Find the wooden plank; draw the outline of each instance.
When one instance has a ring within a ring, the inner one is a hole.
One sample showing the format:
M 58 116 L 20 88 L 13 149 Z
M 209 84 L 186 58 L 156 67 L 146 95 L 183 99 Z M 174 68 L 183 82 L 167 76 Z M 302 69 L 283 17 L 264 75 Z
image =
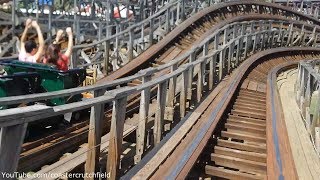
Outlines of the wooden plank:
M 264 99 L 259 99 L 251 97 L 245 96 L 238 96 L 237 99 L 250 101 L 258 103 L 264 103 L 267 101 Z
M 266 127 L 266 125 L 254 123 L 246 121 L 238 120 L 228 119 L 227 122 L 230 123 L 238 124 L 246 127 L 260 129 L 265 131 Z
M 255 175 L 244 173 L 237 171 L 230 170 L 220 167 L 220 168 L 208 165 L 207 166 L 206 164 L 205 169 L 206 174 L 217 177 L 220 177 L 225 179 L 238 180 L 253 180 L 266 179 L 266 177 L 264 176 L 259 175 Z
M 232 138 L 235 139 L 247 141 L 259 143 L 266 143 L 266 138 L 257 137 L 252 135 L 243 134 L 238 132 L 234 132 L 222 131 L 221 134 L 222 137 Z
M 228 129 L 234 129 L 247 132 L 250 133 L 254 133 L 264 135 L 266 134 L 266 130 L 265 129 L 261 129 L 253 128 L 248 126 L 244 126 L 240 124 L 236 123 L 229 122 L 225 124 L 225 127 Z
M 258 94 L 266 96 L 266 93 L 255 91 L 248 89 L 241 89 L 241 92 L 245 92 L 249 93 Z
M 253 113 L 249 111 L 239 110 L 233 110 L 232 109 L 231 114 L 238 115 L 246 117 L 257 118 L 264 120 L 265 120 L 266 116 L 267 115 L 263 114 Z
M 233 109 L 243 111 L 250 111 L 252 113 L 264 115 L 266 115 L 266 111 L 265 107 L 264 109 L 259 109 L 261 108 L 255 107 L 243 106 L 235 104 L 233 107 Z
M 244 103 L 240 101 L 236 101 L 235 104 L 237 106 L 247 107 L 252 108 L 262 109 L 266 109 L 266 105 L 258 104 L 254 104 Z
M 266 99 L 266 96 L 265 95 L 255 94 L 247 92 L 244 92 L 240 91 L 239 95 L 252 98 L 258 98 L 264 100 Z
M 211 156 L 211 160 L 215 162 L 215 164 L 222 166 L 231 168 L 238 169 L 245 172 L 254 172 L 265 175 L 266 173 L 267 168 L 266 163 L 257 162 L 233 157 L 215 154 L 212 154 Z
M 249 117 L 243 117 L 231 114 L 229 114 L 229 119 L 231 119 L 237 121 L 243 121 L 247 122 L 260 124 L 262 125 L 266 125 L 266 121 L 264 120 L 251 118 Z
M 235 101 L 237 102 L 247 104 L 261 106 L 266 106 L 266 104 L 262 102 L 253 102 L 249 100 L 239 99 L 239 98 Z
M 217 145 L 220 146 L 230 148 L 242 150 L 253 152 L 260 153 L 266 153 L 266 146 L 265 144 L 255 145 L 243 143 L 232 141 L 220 139 L 218 139 Z
M 125 116 L 127 100 L 127 97 L 122 97 L 124 98 L 114 100 L 113 103 L 112 117 L 111 121 L 110 134 L 110 142 L 108 156 L 107 167 L 107 171 L 110 175 L 110 179 L 114 180 L 118 178 L 119 177 L 119 173 L 120 157 L 122 150 L 123 133 Z
M 0 172 L 11 173 L 9 174 L 16 172 L 20 155 L 21 148 L 25 135 L 25 134 L 27 127 L 27 123 L 23 123 L 25 124 L 13 125 L 15 126 L 2 127 L 0 133 Z
M 267 88 L 266 84 L 260 83 L 259 82 L 257 89 L 258 92 L 261 92 L 266 93 L 266 88 Z
M 238 150 L 229 148 L 222 147 L 216 146 L 214 148 L 214 154 L 216 154 L 228 156 L 234 157 L 247 160 L 255 161 L 259 162 L 266 163 L 266 154 L 258 153 L 251 152 Z
M 155 145 L 159 143 L 161 141 L 163 132 L 164 120 L 164 116 L 166 103 L 167 85 L 167 81 L 160 83 L 158 86 L 157 101 L 158 107 L 156 112 L 154 128 L 154 143 Z

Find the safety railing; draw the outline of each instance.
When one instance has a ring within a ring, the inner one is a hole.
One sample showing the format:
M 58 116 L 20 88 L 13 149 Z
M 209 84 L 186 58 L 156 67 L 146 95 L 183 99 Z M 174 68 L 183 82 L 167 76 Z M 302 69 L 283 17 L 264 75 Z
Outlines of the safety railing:
M 295 88 L 296 92 L 296 99 L 299 107 L 304 118 L 306 122 L 306 127 L 308 131 L 311 135 L 319 154 L 320 154 L 320 69 L 320 60 L 313 60 L 315 61 L 300 62 L 298 68 L 299 70 Z
M 164 29 L 166 33 L 167 33 L 175 27 L 175 22 L 180 19 L 184 19 L 185 13 L 185 4 L 181 4 L 180 1 L 168 5 L 168 7 L 161 10 L 153 16 L 148 18 L 141 22 L 130 27 L 123 31 L 117 30 L 116 28 L 116 34 L 113 35 L 91 44 L 81 45 L 75 46 L 73 50 L 72 67 L 80 66 L 81 67 L 91 66 L 96 64 L 100 67 L 103 67 L 105 74 L 111 70 L 107 68 L 111 66 L 114 68 L 110 71 L 118 70 L 117 69 L 133 59 L 153 44 L 153 39 L 155 39 L 155 29 L 162 26 L 156 22 L 165 22 Z M 253 11 L 257 11 L 265 9 L 270 9 L 270 11 L 277 12 L 286 16 L 290 16 L 290 18 L 299 19 L 307 19 L 311 22 L 318 23 L 316 19 L 306 16 L 301 13 L 293 11 L 289 8 L 282 6 L 276 5 L 255 1 L 248 1 L 244 2 L 236 1 L 235 2 L 223 3 L 208 8 L 213 12 L 216 10 L 231 12 L 232 10 L 241 9 L 245 10 L 245 7 L 249 9 L 256 7 Z M 92 57 L 84 56 L 83 60 L 80 61 L 80 55 L 84 49 L 88 49 L 89 48 L 96 49 L 96 54 Z M 121 49 L 125 49 L 125 53 L 121 52 Z M 250 4 L 256 6 L 249 6 Z M 203 16 L 199 16 L 200 19 Z M 135 50 L 139 48 L 139 51 Z M 122 57 L 126 56 L 126 58 Z

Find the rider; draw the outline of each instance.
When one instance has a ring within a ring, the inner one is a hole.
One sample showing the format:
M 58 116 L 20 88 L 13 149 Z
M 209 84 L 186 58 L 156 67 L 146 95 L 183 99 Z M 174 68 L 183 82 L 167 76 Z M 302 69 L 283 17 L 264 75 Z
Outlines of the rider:
M 37 62 L 41 62 L 41 60 L 43 53 L 44 45 L 44 41 L 42 33 L 40 28 L 37 22 L 27 18 L 24 31 L 21 38 L 20 47 L 19 59 L 20 61 L 36 63 Z M 27 34 L 28 30 L 32 27 L 35 28 L 37 32 L 39 43 L 39 47 L 37 47 L 37 45 L 35 41 L 31 40 L 26 41 Z
M 73 36 L 72 31 L 70 27 L 69 26 L 66 30 L 66 32 L 68 35 L 68 45 L 67 49 L 65 53 L 61 53 L 61 48 L 59 44 L 58 43 L 62 35 L 63 31 L 61 30 L 58 31 L 57 34 L 55 41 L 48 47 L 46 52 L 45 57 L 43 62 L 46 63 L 48 63 L 56 65 L 57 69 L 64 71 L 67 71 L 68 69 L 68 65 L 70 57 L 72 52 L 73 42 Z

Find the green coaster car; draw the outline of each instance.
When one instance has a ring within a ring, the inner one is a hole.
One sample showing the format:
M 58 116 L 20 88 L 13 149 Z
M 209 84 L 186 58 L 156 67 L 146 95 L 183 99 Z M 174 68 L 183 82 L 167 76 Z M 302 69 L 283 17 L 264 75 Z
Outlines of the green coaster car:
M 39 74 L 35 72 L 18 72 L 20 73 L 15 73 L 11 75 L 5 76 L 1 76 L 0 79 L 0 98 L 3 97 L 32 94 L 35 93 L 40 90 L 40 87 L 41 79 Z M 8 108 L 9 107 L 7 106 L 1 106 L 0 104 L 0 110 Z M 11 105 L 10 107 L 15 107 L 19 105 Z
M 3 65 L 5 70 L 9 76 L 14 76 L 18 73 L 37 73 L 40 78 L 40 86 L 35 93 L 51 92 L 56 91 L 78 87 L 85 80 L 86 74 L 86 69 L 73 69 L 66 71 L 62 71 L 58 70 L 54 67 L 46 64 L 34 63 L 23 62 L 14 60 L 15 61 L 8 61 L 0 62 L 0 65 Z M 48 100 L 45 103 L 48 105 L 53 105 L 53 106 L 66 104 L 67 103 L 80 101 L 82 98 L 82 94 L 71 96 L 72 97 L 55 98 Z M 0 93 L 3 90 L 6 94 L 7 90 L 5 89 L 0 89 Z M 17 86 L 13 88 L 21 88 Z M 18 94 L 11 94 L 14 95 L 20 95 Z

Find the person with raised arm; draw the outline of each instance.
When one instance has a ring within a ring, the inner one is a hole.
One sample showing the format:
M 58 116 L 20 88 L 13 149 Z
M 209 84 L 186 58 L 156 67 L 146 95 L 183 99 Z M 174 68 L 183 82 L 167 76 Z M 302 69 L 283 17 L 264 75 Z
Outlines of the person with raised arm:
M 52 43 L 54 44 L 49 45 L 45 54 L 44 63 L 56 65 L 57 69 L 64 71 L 67 71 L 68 69 L 69 60 L 72 53 L 73 41 L 73 36 L 72 31 L 70 27 L 69 26 L 66 30 L 66 32 L 68 35 L 68 44 L 67 49 L 65 53 L 61 53 L 61 48 L 59 44 L 58 43 L 62 35 L 63 31 L 61 30 L 58 31 L 54 42 Z
M 44 41 L 42 33 L 40 27 L 36 21 L 32 21 L 31 19 L 27 19 L 26 21 L 25 28 L 22 35 L 21 39 L 20 46 L 19 60 L 21 61 L 34 63 L 41 62 L 44 48 Z M 37 32 L 39 44 L 39 48 L 37 45 L 35 41 L 31 40 L 26 41 L 27 35 L 27 33 L 30 28 L 35 28 Z

